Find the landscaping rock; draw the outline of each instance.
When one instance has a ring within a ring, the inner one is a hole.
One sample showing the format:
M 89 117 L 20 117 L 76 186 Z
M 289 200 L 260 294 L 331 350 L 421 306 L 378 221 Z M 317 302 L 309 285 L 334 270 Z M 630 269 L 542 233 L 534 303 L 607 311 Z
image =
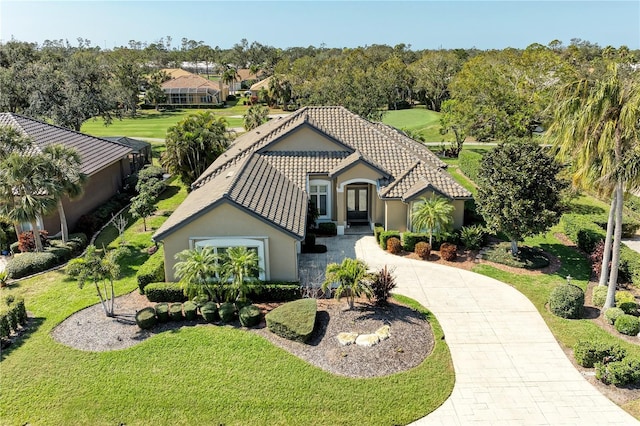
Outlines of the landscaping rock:
M 380 342 L 380 338 L 375 334 L 362 334 L 364 335 L 359 335 L 356 339 L 356 345 L 360 346 L 369 347 L 373 346 Z
M 389 325 L 385 325 L 381 327 L 374 333 L 379 337 L 380 341 L 388 339 L 390 336 L 390 327 Z
M 337 335 L 337 339 L 340 344 L 344 346 L 348 345 L 353 344 L 355 343 L 358 336 L 358 334 L 357 333 L 349 332 L 342 332 Z

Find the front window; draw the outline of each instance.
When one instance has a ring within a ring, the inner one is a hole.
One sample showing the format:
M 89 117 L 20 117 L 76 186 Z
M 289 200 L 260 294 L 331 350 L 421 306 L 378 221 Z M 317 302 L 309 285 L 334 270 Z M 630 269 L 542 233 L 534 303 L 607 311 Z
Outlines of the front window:
M 265 255 L 265 244 L 264 240 L 247 238 L 223 238 L 218 238 L 206 239 L 195 241 L 195 248 L 209 247 L 213 249 L 215 253 L 223 259 L 228 248 L 233 247 L 246 247 L 248 250 L 253 251 L 258 255 L 259 261 L 259 270 L 254 270 L 252 274 L 255 277 L 261 280 L 266 280 Z
M 330 182 L 322 180 L 312 180 L 309 184 L 309 193 L 310 201 L 317 210 L 319 215 L 319 219 L 329 219 L 331 210 L 330 203 Z

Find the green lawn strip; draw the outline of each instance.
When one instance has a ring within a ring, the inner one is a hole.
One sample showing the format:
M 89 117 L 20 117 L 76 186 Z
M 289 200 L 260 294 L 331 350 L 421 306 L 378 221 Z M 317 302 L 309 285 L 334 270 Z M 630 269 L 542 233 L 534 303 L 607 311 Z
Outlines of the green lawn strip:
M 406 129 L 421 134 L 427 142 L 438 142 L 443 141 L 448 142 L 453 140 L 453 136 L 449 134 L 444 135 L 440 134 L 440 113 L 434 111 L 428 110 L 423 107 L 416 107 L 411 109 L 386 111 L 383 116 L 382 122 L 401 130 Z
M 599 340 L 618 343 L 626 349 L 631 356 L 640 357 L 640 346 L 631 344 L 622 339 L 607 332 L 588 319 L 574 320 L 563 319 L 550 313 L 546 307 L 551 290 L 558 285 L 566 281 L 567 274 L 572 277 L 571 282 L 585 290 L 590 276 L 590 269 L 589 264 L 582 254 L 572 248 L 564 246 L 552 234 L 560 231 L 559 227 L 555 227 L 546 235 L 526 239 L 524 244 L 535 247 L 539 247 L 560 259 L 562 263 L 561 269 L 555 273 L 539 275 L 519 275 L 503 271 L 487 265 L 479 265 L 473 268 L 474 272 L 489 276 L 513 286 L 531 300 L 556 338 L 564 347 L 571 348 L 580 340 Z M 640 400 L 635 400 L 622 407 L 640 419 Z

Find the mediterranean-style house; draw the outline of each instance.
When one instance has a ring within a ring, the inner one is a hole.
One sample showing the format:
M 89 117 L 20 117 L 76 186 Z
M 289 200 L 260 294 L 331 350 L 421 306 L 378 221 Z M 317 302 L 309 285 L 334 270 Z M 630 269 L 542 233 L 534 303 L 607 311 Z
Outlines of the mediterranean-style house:
M 216 83 L 198 75 L 189 73 L 185 74 L 180 73 L 178 77 L 172 78 L 162 83 L 161 87 L 166 96 L 166 100 L 164 104 L 168 106 L 195 107 L 203 107 L 216 105 L 224 102 L 230 90 L 220 80 Z
M 194 182 L 190 193 L 185 200 L 156 232 L 153 239 L 164 244 L 166 279 L 174 280 L 175 254 L 185 249 L 208 246 L 220 251 L 232 246 L 246 246 L 256 251 L 260 257 L 261 279 L 270 280 L 298 281 L 298 257 L 305 234 L 309 201 L 315 205 L 319 213 L 318 222 L 335 222 L 339 236 L 351 225 L 382 223 L 387 230 L 411 230 L 411 209 L 420 198 L 435 193 L 448 198 L 454 206 L 454 227 L 463 225 L 464 201 L 471 198 L 471 193 L 458 184 L 444 169 L 446 165 L 424 146 L 391 127 L 365 120 L 342 107 L 305 107 L 288 116 L 274 119 L 240 137 Z
M 88 177 L 83 194 L 80 198 L 75 200 L 63 199 L 63 204 L 69 229 L 73 229 L 74 225 L 81 216 L 92 211 L 115 195 L 122 187 L 124 179 L 131 174 L 133 148 L 121 143 L 91 136 L 47 123 L 14 113 L 0 113 L 0 126 L 9 126 L 32 140 L 36 149 L 41 150 L 50 144 L 61 144 L 69 148 L 75 149 L 81 157 L 82 164 L 81 169 Z M 60 231 L 60 221 L 57 212 L 40 220 L 39 226 L 53 236 Z M 30 224 L 18 224 L 18 230 L 31 230 Z

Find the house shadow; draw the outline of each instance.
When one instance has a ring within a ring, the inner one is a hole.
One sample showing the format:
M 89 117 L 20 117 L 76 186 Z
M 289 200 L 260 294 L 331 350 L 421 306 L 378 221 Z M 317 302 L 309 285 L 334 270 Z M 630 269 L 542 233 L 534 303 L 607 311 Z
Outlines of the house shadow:
M 8 342 L 8 346 L 4 347 L 5 341 L 2 345 L 2 349 L 0 352 L 0 362 L 2 361 L 15 350 L 19 348 L 29 337 L 41 327 L 45 320 L 45 318 L 41 317 L 28 317 L 27 324 L 21 329 L 17 335 L 12 336 Z
M 165 188 L 165 190 L 157 197 L 157 201 L 159 201 L 171 198 L 177 194 L 180 190 L 181 189 L 177 186 L 173 185 L 170 185 Z

